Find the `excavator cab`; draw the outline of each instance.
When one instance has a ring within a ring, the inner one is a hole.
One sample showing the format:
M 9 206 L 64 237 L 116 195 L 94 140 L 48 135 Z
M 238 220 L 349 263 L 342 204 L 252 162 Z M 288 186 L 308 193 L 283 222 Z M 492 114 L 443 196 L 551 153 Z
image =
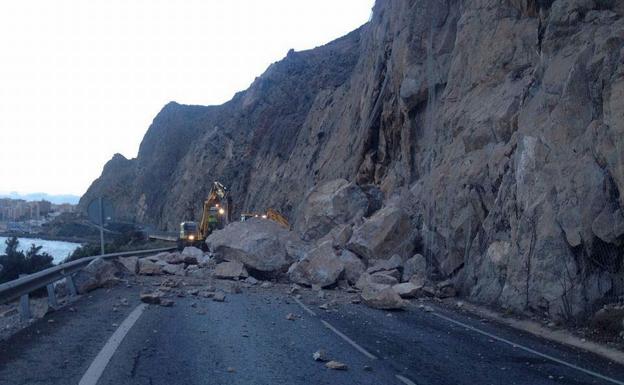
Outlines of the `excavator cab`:
M 185 247 L 189 246 L 193 246 L 197 247 L 202 248 L 202 242 L 201 237 L 199 231 L 199 227 L 197 223 L 192 221 L 188 221 L 180 223 L 180 230 L 178 240 L 178 247 L 181 251 Z

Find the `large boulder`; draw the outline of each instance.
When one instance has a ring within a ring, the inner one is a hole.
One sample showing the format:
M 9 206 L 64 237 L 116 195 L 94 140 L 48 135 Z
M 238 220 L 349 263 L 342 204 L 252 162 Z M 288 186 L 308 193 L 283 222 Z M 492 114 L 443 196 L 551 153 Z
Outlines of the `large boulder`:
M 219 278 L 232 279 L 244 278 L 248 277 L 248 273 L 243 264 L 237 261 L 226 261 L 216 265 L 214 272 L 215 277 Z
M 298 210 L 294 229 L 306 240 L 319 239 L 331 231 L 336 225 L 348 223 L 367 214 L 369 206 L 369 199 L 365 192 L 356 184 L 343 179 L 336 179 L 314 187 L 305 197 Z
M 378 291 L 392 286 L 386 283 L 376 282 L 369 273 L 363 272 L 355 283 L 355 287 L 363 291 L 370 289 Z M 393 283 L 397 283 L 394 280 Z
M 344 278 L 351 284 L 355 284 L 363 273 L 364 273 L 366 268 L 364 264 L 358 256 L 348 250 L 342 250 L 339 259 L 344 265 Z
M 351 237 L 353 233 L 353 229 L 351 225 L 347 224 L 343 224 L 335 227 L 328 233 L 317 241 L 318 244 L 328 241 L 331 241 L 333 246 L 337 248 L 344 248 Z
M 177 252 L 164 252 L 156 255 L 156 260 L 164 262 L 171 264 L 179 264 L 184 263 L 186 255 L 182 255 L 181 253 Z M 155 262 L 157 261 L 152 260 Z
M 373 308 L 387 310 L 394 310 L 403 309 L 406 305 L 406 301 L 402 299 L 398 293 L 391 287 L 387 287 L 380 290 L 368 287 L 361 292 L 361 298 L 366 305 Z
M 376 272 L 378 273 L 371 274 L 370 277 L 371 282 L 378 284 L 389 285 L 394 285 L 400 282 L 399 281 L 395 276 L 381 272 Z
M 250 274 L 258 273 L 263 274 L 274 274 L 285 271 L 292 263 L 297 255 L 305 246 L 294 232 L 288 230 L 273 221 L 259 218 L 252 218 L 244 222 L 234 222 L 223 229 L 214 232 L 207 238 L 206 242 L 210 249 L 217 257 L 227 261 L 237 261 L 242 263 L 248 270 Z
M 165 263 L 161 265 L 160 264 L 163 273 L 173 275 L 177 275 L 181 276 L 185 275 L 185 271 L 184 266 L 183 264 L 177 264 Z
M 84 268 L 77 273 L 74 278 L 74 282 L 78 293 L 82 294 L 103 286 L 117 282 L 120 272 L 116 265 L 101 258 L 97 258 L 92 261 Z
M 181 254 L 181 255 L 184 259 L 184 262 L 188 264 L 197 264 L 199 259 L 203 257 L 204 253 L 203 251 L 197 248 L 192 246 L 189 246 L 184 248 Z
M 142 275 L 160 275 L 163 273 L 162 269 L 162 265 L 154 262 L 146 258 L 143 258 L 138 260 L 138 273 Z
M 406 282 L 404 283 L 400 283 L 393 286 L 392 289 L 402 298 L 413 298 L 420 295 L 424 286 L 423 284 L 417 284 L 413 282 Z
M 427 266 L 426 259 L 420 254 L 416 254 L 411 258 L 405 261 L 403 265 L 402 281 L 405 282 L 409 281 L 413 276 L 418 276 L 424 278 L 427 274 Z
M 123 268 L 132 274 L 136 274 L 138 269 L 138 257 L 134 256 L 129 256 L 127 257 L 121 257 L 116 260 L 123 266 Z
M 614 333 L 618 333 L 624 329 L 624 306 L 620 305 L 609 305 L 602 308 L 595 313 L 590 320 L 590 324 L 594 329 L 608 331 Z
M 335 249 L 332 246 L 331 242 L 326 242 L 311 250 L 305 258 L 293 264 L 288 271 L 288 275 L 291 282 L 309 286 L 316 285 L 323 287 L 331 286 L 340 278 L 344 271 L 345 265 L 336 253 Z
M 366 260 L 377 259 L 388 259 L 395 254 L 397 254 L 405 259 L 411 256 L 414 248 L 415 235 L 409 218 L 405 211 L 398 207 L 394 206 L 386 206 L 374 214 L 360 225 L 355 228 L 352 236 L 346 247 Z
M 384 260 L 379 260 L 366 270 L 370 274 L 378 272 L 388 271 L 395 270 L 403 270 L 403 262 L 400 256 L 395 253 L 390 259 Z

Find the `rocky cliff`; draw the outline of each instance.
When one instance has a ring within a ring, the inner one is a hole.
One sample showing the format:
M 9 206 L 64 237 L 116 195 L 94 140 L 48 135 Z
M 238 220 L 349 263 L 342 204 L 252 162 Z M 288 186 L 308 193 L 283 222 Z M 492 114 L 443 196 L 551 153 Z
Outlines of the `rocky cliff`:
M 341 178 L 363 185 L 376 185 L 384 192 L 386 203 L 401 207 L 411 219 L 414 248 L 425 256 L 432 276 L 452 279 L 465 297 L 514 309 L 544 312 L 555 318 L 574 318 L 624 294 L 623 254 L 624 250 L 624 163 L 624 4 L 607 0 L 377 0 L 371 21 L 348 35 L 311 51 L 289 52 L 284 59 L 270 66 L 250 87 L 222 106 L 183 106 L 170 102 L 155 118 L 142 143 L 137 159 L 113 158 L 82 199 L 81 204 L 102 193 L 115 201 L 120 216 L 172 230 L 183 219 L 199 218 L 202 201 L 214 179 L 230 186 L 238 210 L 280 209 L 293 219 L 302 214 L 296 209 L 310 187 Z

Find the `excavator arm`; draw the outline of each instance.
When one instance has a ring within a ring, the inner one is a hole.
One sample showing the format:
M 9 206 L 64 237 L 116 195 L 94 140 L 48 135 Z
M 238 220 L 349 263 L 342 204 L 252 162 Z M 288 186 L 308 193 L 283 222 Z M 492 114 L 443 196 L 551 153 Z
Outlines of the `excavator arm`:
M 271 208 L 270 207 L 267 211 L 267 218 L 276 222 L 284 227 L 288 229 L 290 229 L 290 225 L 287 219 L 282 214 L 275 210 Z
M 200 233 L 203 238 L 207 237 L 211 231 L 210 220 L 211 215 L 215 215 L 219 216 L 223 224 L 227 224 L 231 217 L 231 200 L 228 194 L 227 188 L 219 182 L 215 181 L 212 186 L 207 198 L 204 202 L 201 221 L 199 227 Z M 217 211 L 211 214 L 211 209 L 212 209 Z

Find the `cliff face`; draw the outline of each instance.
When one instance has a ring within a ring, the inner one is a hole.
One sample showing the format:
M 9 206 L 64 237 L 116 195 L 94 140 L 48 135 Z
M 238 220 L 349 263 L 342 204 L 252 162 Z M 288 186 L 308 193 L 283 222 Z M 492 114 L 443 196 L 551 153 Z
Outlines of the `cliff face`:
M 421 250 L 438 276 L 452 278 L 466 296 L 487 303 L 495 303 L 518 310 L 533 309 L 561 318 L 576 316 L 624 293 L 623 259 L 624 119 L 624 5 L 609 0 L 378 0 L 371 21 L 347 36 L 313 50 L 289 53 L 284 60 L 274 64 L 246 90 L 222 106 L 204 107 L 169 104 L 158 114 L 146 135 L 136 159 L 113 158 L 82 199 L 83 204 L 100 193 L 112 197 L 123 217 L 172 229 L 183 219 L 199 218 L 201 203 L 214 179 L 230 187 L 239 209 L 253 211 L 275 206 L 294 219 L 303 194 L 316 184 L 338 178 L 380 186 L 388 200 L 395 200 L 410 213 Z

